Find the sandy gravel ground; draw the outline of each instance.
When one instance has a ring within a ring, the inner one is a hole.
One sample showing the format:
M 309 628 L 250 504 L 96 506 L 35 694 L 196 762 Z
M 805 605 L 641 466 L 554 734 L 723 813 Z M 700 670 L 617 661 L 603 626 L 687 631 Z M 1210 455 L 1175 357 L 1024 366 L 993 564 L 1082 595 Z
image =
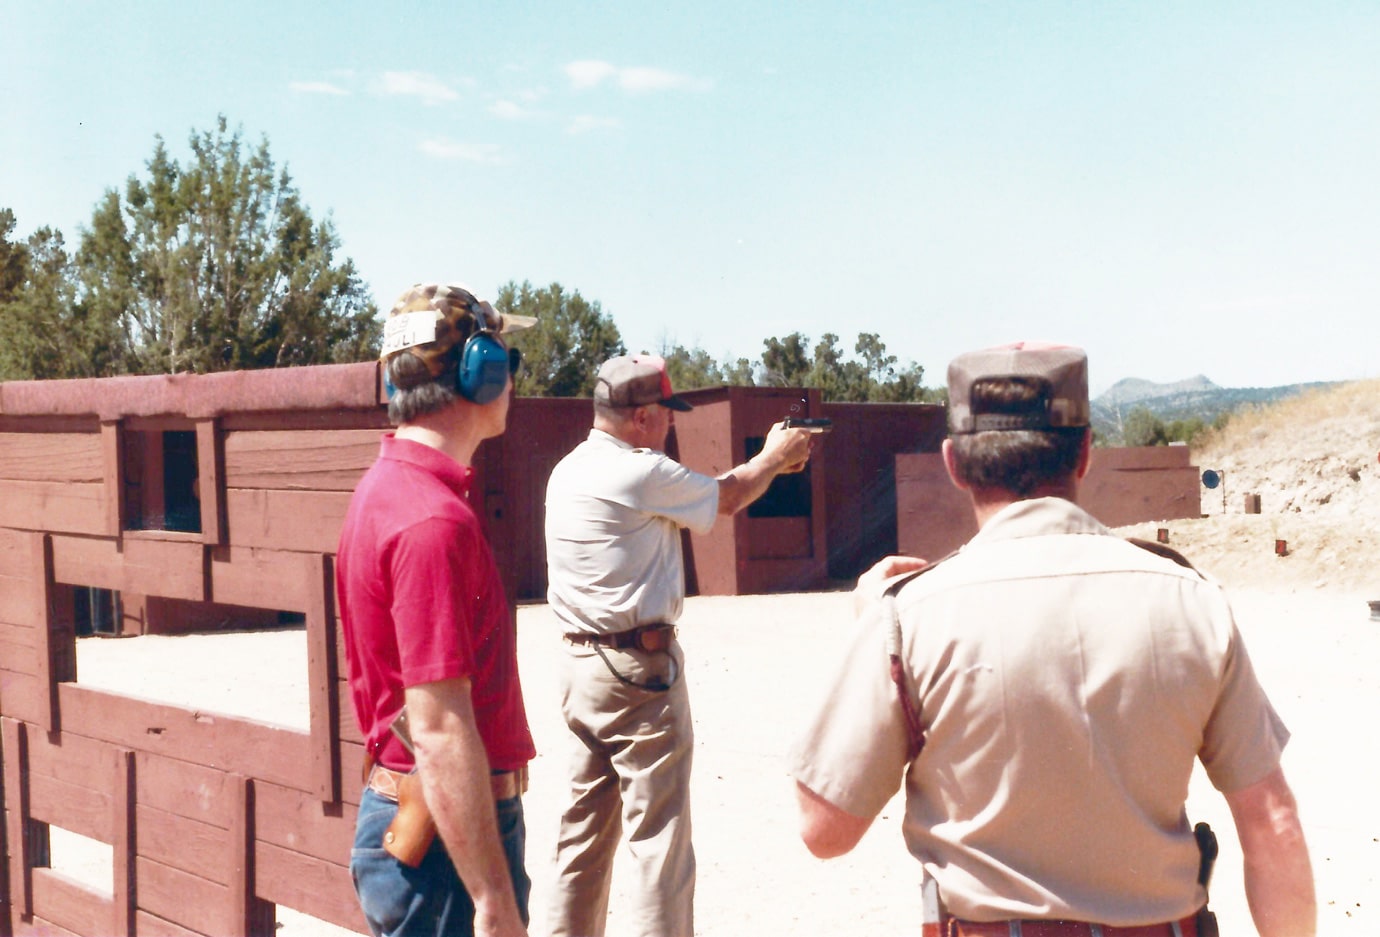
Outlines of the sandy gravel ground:
M 697 730 L 693 791 L 695 839 L 698 856 L 697 931 L 715 937 L 744 934 L 805 935 L 917 933 L 919 868 L 904 850 L 899 833 L 900 802 L 890 804 L 855 853 L 823 863 L 809 856 L 797 839 L 792 784 L 783 764 L 800 715 L 852 626 L 848 593 L 690 599 L 681 624 Z M 1380 599 L 1379 571 L 1373 588 L 1322 588 L 1241 576 L 1233 590 L 1238 617 L 1262 680 L 1295 735 L 1284 764 L 1300 801 L 1316 871 L 1322 935 L 1380 934 L 1380 809 L 1374 792 L 1380 772 L 1371 742 L 1380 705 L 1380 621 L 1370 620 L 1367 599 Z M 154 699 L 306 728 L 305 641 L 301 630 L 276 633 L 82 640 L 79 649 L 80 681 Z M 528 605 L 518 611 L 522 679 L 539 754 L 532 767 L 532 789 L 527 799 L 528 863 L 534 881 L 532 934 L 543 934 L 561 796 L 564 735 L 555 690 L 557 628 L 545 605 Z M 1191 790 L 1190 817 L 1211 822 L 1223 847 L 1211 895 L 1225 934 L 1253 933 L 1243 895 L 1239 852 L 1226 806 L 1200 775 Z M 55 866 L 109 883 L 108 849 L 70 838 L 55 844 Z M 321 936 L 338 930 L 280 908 L 280 934 Z M 609 936 L 630 933 L 618 911 L 627 888 L 626 864 L 616 867 Z M 1194 527 L 1193 536 L 1208 537 L 1204 524 Z M 1173 537 L 1189 538 L 1181 523 Z

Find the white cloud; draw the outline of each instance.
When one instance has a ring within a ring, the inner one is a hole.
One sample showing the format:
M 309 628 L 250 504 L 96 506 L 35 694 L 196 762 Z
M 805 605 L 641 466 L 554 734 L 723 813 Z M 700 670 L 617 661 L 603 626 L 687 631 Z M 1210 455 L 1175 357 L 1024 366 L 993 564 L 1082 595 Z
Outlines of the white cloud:
M 566 65 L 564 71 L 575 89 L 580 90 L 597 87 L 610 80 L 624 91 L 631 93 L 647 93 L 670 90 L 683 90 L 701 92 L 712 90 L 712 81 L 652 67 L 618 67 L 606 62 L 595 60 L 579 60 Z
M 570 121 L 566 131 L 571 134 L 579 134 L 602 129 L 611 129 L 621 127 L 621 122 L 615 118 L 601 117 L 590 115 L 578 115 Z
M 575 88 L 580 89 L 596 87 L 605 80 L 617 74 L 617 69 L 609 63 L 592 60 L 581 60 L 567 64 L 564 70 Z
M 433 105 L 458 99 L 459 95 L 456 91 L 436 77 L 420 72 L 385 72 L 381 79 L 382 94 L 389 95 L 411 96 L 420 98 L 425 104 Z
M 305 94 L 320 94 L 342 96 L 347 96 L 350 92 L 332 83 L 323 81 L 307 81 L 301 82 L 295 81 L 290 83 L 290 88 L 293 92 Z
M 464 161 L 488 165 L 495 165 L 501 162 L 501 151 L 499 145 L 483 143 L 465 143 L 436 138 L 432 138 L 423 141 L 418 148 L 424 153 L 439 159 Z

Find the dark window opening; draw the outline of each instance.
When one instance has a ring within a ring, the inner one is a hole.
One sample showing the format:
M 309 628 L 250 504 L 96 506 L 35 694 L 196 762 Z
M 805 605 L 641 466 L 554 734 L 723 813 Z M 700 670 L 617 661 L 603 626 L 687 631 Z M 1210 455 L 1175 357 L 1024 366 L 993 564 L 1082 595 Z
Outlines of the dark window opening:
M 778 475 L 771 483 L 766 492 L 747 508 L 747 516 L 754 518 L 791 517 L 812 517 L 811 479 L 809 466 L 802 472 Z M 758 436 L 745 438 L 745 454 L 749 460 L 761 451 L 764 445 L 765 437 Z
M 78 586 L 73 588 L 73 599 L 75 630 L 76 636 L 105 635 L 115 635 L 120 633 L 120 621 L 121 613 L 119 592 L 92 587 Z
M 201 532 L 201 514 L 198 487 L 197 441 L 195 431 L 168 431 L 163 433 L 164 529 L 172 531 Z
M 201 533 L 201 515 L 197 435 L 194 430 L 130 431 L 125 448 L 125 510 L 128 530 L 161 530 L 192 533 Z

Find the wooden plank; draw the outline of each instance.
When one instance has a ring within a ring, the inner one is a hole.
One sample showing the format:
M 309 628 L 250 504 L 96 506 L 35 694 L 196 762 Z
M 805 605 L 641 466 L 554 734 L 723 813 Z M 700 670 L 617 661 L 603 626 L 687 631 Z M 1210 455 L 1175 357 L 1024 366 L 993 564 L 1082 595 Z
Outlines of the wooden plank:
M 127 533 L 123 541 L 124 565 L 121 590 L 146 595 L 206 602 L 208 596 L 208 562 L 205 547 L 202 543 L 146 538 Z
M 226 830 L 230 821 L 229 799 L 230 791 L 230 777 L 225 771 L 140 750 L 136 755 L 138 788 L 137 799 L 139 804 Z
M 340 740 L 363 745 L 364 738 L 355 714 L 349 688 L 348 682 L 342 678 L 339 683 L 336 701 Z
M 138 882 L 140 907 L 146 912 L 201 934 L 218 935 L 227 933 L 226 921 L 230 895 L 226 886 L 206 880 L 179 869 L 140 856 L 135 874 Z
M 36 678 L 38 670 L 37 657 L 37 650 L 30 644 L 26 645 L 0 637 L 0 658 L 5 664 L 4 670 L 17 673 Z
M 37 646 L 36 628 L 29 623 L 10 623 L 0 619 L 0 642 L 4 642 L 17 648 L 25 648 L 31 651 Z M 0 589 L 4 589 L 6 584 L 4 579 L 0 579 Z M 0 656 L 0 660 L 10 663 L 7 657 Z
M 223 432 L 235 432 L 349 430 L 366 429 L 380 434 L 392 428 L 387 416 L 385 400 L 382 405 L 365 409 L 296 410 L 292 411 L 223 411 L 220 416 Z
M 340 800 L 341 780 L 336 745 L 340 733 L 336 695 L 339 689 L 335 649 L 334 574 L 331 556 L 315 555 L 306 558 L 306 575 L 308 606 L 306 613 L 312 776 L 317 795 L 324 802 L 334 803 Z
M 138 855 L 178 868 L 212 882 L 227 884 L 229 879 L 226 861 L 229 845 L 229 834 L 227 829 L 139 804 L 137 808 Z
M 204 937 L 199 932 L 173 923 L 141 909 L 136 914 L 136 921 L 137 931 L 140 937 Z
M 50 482 L 6 481 L 0 488 L 0 514 L 7 526 L 15 528 L 96 535 L 104 534 L 106 524 L 104 484 Z
M 59 730 L 59 715 L 56 686 L 59 680 L 71 678 L 74 674 L 63 673 L 62 663 L 66 660 L 75 660 L 74 646 L 69 653 L 64 653 L 64 643 L 76 641 L 71 621 L 64 622 L 55 613 L 52 542 L 47 534 L 33 533 L 30 539 L 31 557 L 30 578 L 35 608 L 38 614 L 35 624 L 37 629 L 36 680 L 40 688 L 37 701 L 40 708 L 39 727 L 50 733 Z
M 54 557 L 54 578 L 59 583 L 120 591 L 124 591 L 124 561 L 119 541 L 114 539 L 71 536 L 54 533 L 52 537 Z
M 333 805 L 323 804 L 313 794 L 263 782 L 256 782 L 256 834 L 258 841 L 337 863 L 347 863 L 353 840 L 357 807 L 338 804 Z
M 196 426 L 197 442 L 198 487 L 201 511 L 201 529 L 203 543 L 220 544 L 224 542 L 225 526 L 224 491 L 224 457 L 222 437 L 216 418 L 197 420 Z
M 342 788 L 342 802 L 358 807 L 363 787 L 365 756 L 364 744 L 353 744 L 342 741 L 339 747 L 339 755 L 341 766 Z
M 34 914 L 75 933 L 85 935 L 99 935 L 112 933 L 113 905 L 111 896 L 49 869 L 34 869 Z
M 9 863 L 10 906 L 19 917 L 30 917 L 33 913 L 33 879 L 29 837 L 24 834 L 29 817 L 28 774 L 28 730 L 26 724 L 10 718 L 0 718 L 0 742 L 3 746 L 4 758 L 3 769 Z
M 112 842 L 111 801 L 108 793 L 68 782 L 30 774 L 29 782 L 30 814 L 33 818 L 104 843 Z
M 7 670 L 0 667 L 0 713 L 33 724 L 37 724 L 42 714 L 41 697 L 46 693 L 47 685 L 40 683 L 36 676 Z
M 109 789 L 117 751 L 105 743 L 73 734 L 52 737 L 36 734 L 30 739 L 28 769 L 31 777 L 50 778 L 103 792 Z
M 136 761 L 133 751 L 125 749 L 118 752 L 115 781 L 111 796 L 111 804 L 113 884 L 112 933 L 115 937 L 133 937 L 137 932 L 137 895 L 135 871 L 137 862 Z
M 322 860 L 269 844 L 260 843 L 258 850 L 258 875 L 254 890 L 264 899 L 302 912 L 325 921 L 363 933 L 368 933 L 367 923 L 363 917 L 347 866 Z
M 310 583 L 304 580 L 300 554 L 283 551 L 233 546 L 211 549 L 210 564 L 211 597 L 215 602 L 304 613 L 307 609 L 306 593 Z
M 226 932 L 233 937 L 246 937 L 272 932 L 274 915 L 273 905 L 264 901 L 258 896 L 255 888 L 256 866 L 255 831 L 256 826 L 255 783 L 252 779 L 241 775 L 234 778 L 235 795 L 232 799 L 233 814 L 230 828 L 229 875 L 230 918 Z
M 122 425 L 119 421 L 102 422 L 100 433 L 103 481 L 105 487 L 106 513 L 104 534 L 115 538 L 123 530 L 126 522 L 124 493 L 125 487 L 124 437 Z
M 32 627 L 36 626 L 40 618 L 41 612 L 36 603 L 36 591 L 31 576 L 31 570 L 27 570 L 23 576 L 0 576 L 0 620 L 7 623 Z
M 298 789 L 311 790 L 309 736 L 301 732 L 239 718 L 144 701 L 64 682 L 58 689 L 67 730 L 126 747 L 204 765 L 212 765 L 229 770 L 242 766 L 264 779 Z
M 373 464 L 379 453 L 381 433 L 377 430 L 282 431 L 240 432 L 226 434 L 225 439 L 226 485 L 232 488 L 352 491 L 365 471 Z
M 35 917 L 26 922 L 24 921 L 19 922 L 14 932 L 14 937 L 84 937 L 43 918 Z
M 91 433 L 24 433 L 0 432 L 0 479 L 29 481 L 69 483 L 73 482 L 100 483 L 104 476 L 100 435 Z
M 23 531 L 0 527 L 0 576 L 25 576 L 28 571 L 28 548 L 27 533 Z
M 227 522 L 230 539 L 235 545 L 320 553 L 334 553 L 338 545 L 339 535 L 351 496 L 350 492 L 298 492 L 227 488 Z

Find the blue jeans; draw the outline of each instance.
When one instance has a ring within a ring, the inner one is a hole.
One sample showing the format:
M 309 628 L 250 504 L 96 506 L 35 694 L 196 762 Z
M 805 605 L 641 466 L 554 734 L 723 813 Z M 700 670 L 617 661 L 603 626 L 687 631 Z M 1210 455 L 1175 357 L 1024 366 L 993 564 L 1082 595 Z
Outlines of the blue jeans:
M 382 837 L 397 810 L 397 804 L 366 788 L 360 802 L 350 866 L 354 886 L 370 928 L 375 937 L 413 935 L 473 935 L 474 906 L 462 883 L 438 835 L 418 868 L 413 869 L 399 862 L 382 848 Z M 530 880 L 525 869 L 525 821 L 520 797 L 496 802 L 498 826 L 522 920 L 527 923 Z

